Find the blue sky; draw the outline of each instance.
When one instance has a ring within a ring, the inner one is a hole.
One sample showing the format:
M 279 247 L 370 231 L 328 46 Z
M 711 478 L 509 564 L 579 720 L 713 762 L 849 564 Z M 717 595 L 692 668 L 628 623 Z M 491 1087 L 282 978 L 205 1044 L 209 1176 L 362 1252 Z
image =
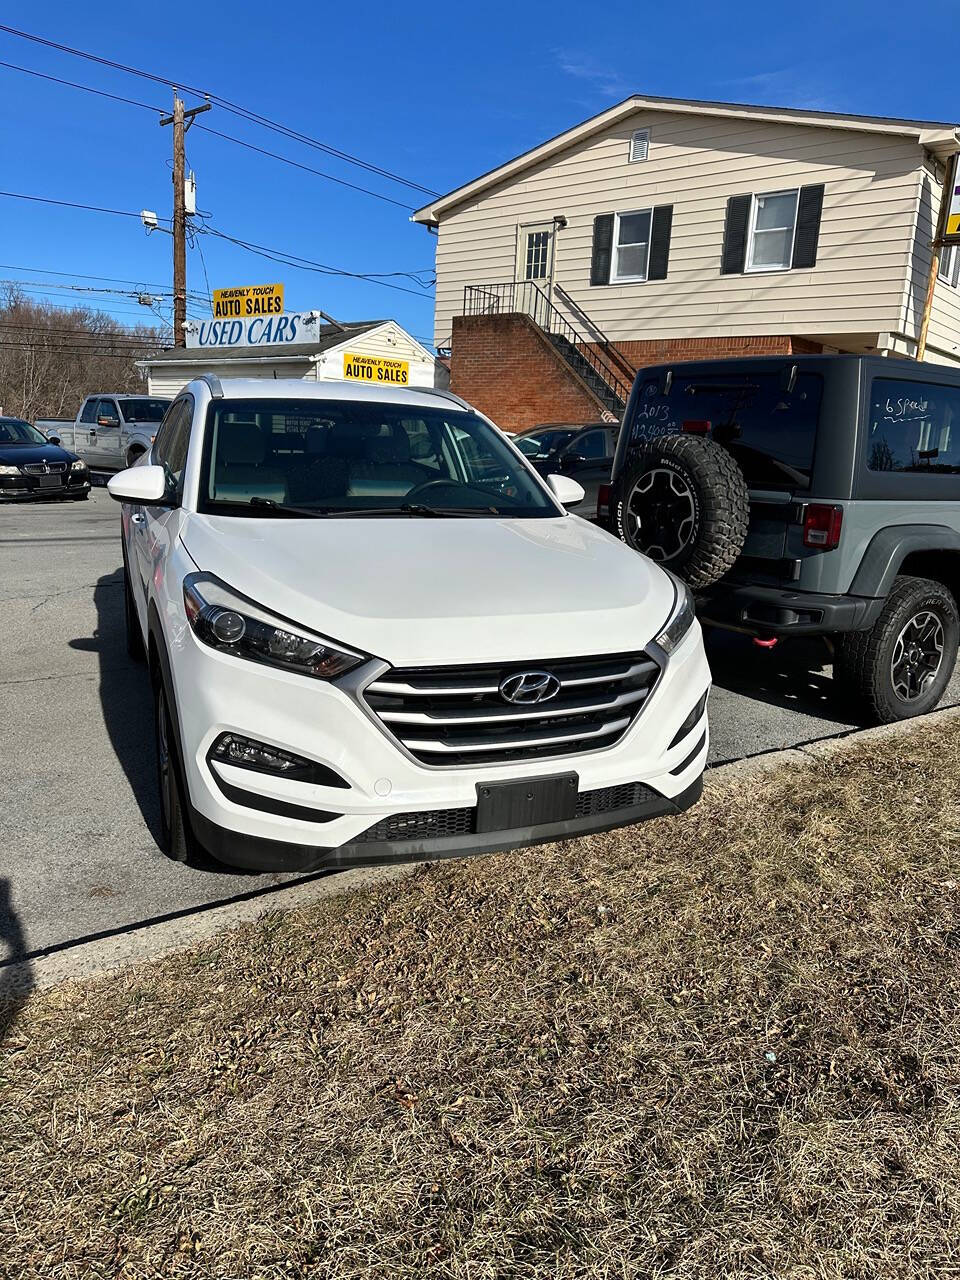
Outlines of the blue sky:
M 167 10 L 127 3 L 6 2 L 4 23 L 210 91 L 436 191 L 445 191 L 634 92 L 946 120 L 960 118 L 950 65 L 931 62 L 937 52 L 952 56 L 960 29 L 957 4 L 842 0 L 786 8 L 759 3 L 552 3 L 457 5 L 259 3 L 195 4 Z M 188 164 L 197 172 L 199 205 L 214 226 L 231 235 L 354 272 L 409 272 L 426 282 L 433 267 L 433 239 L 400 208 L 296 170 L 195 129 L 188 137 Z M 2 189 L 129 210 L 171 211 L 170 134 L 148 113 L 2 68 Z M 80 283 L 81 273 L 170 288 L 170 237 L 145 234 L 138 221 L 0 198 L 0 278 Z M 391 316 L 429 342 L 433 301 L 415 280 L 400 276 L 391 281 L 412 294 L 342 277 L 309 274 L 270 263 L 208 235 L 201 239 L 210 287 L 283 280 L 288 311 L 319 307 L 344 320 Z M 0 33 L 0 59 L 168 109 L 171 90 Z M 428 197 L 247 123 L 217 107 L 198 122 L 412 206 Z M 133 300 L 104 295 L 103 308 L 127 323 L 151 319 Z M 188 254 L 188 287 L 206 289 L 200 256 Z M 184 15 L 183 29 L 173 33 L 168 13 Z

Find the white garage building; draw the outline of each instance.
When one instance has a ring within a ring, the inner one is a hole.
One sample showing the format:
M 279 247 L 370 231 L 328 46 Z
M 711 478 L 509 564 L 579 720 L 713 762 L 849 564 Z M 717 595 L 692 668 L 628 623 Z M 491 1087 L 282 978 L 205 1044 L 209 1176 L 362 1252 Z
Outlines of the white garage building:
M 173 397 L 188 381 L 207 371 L 222 377 L 296 378 L 310 381 L 344 380 L 425 387 L 448 384 L 448 372 L 426 348 L 392 319 L 339 324 L 323 322 L 315 312 L 239 320 L 208 320 L 187 330 L 187 347 L 167 350 L 137 362 L 148 378 L 148 394 Z

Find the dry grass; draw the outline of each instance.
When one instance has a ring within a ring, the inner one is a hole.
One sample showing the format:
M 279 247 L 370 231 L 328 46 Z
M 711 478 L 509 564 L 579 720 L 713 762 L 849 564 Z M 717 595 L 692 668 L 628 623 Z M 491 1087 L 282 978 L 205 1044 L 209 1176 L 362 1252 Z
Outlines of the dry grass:
M 20 1014 L 0 1059 L 0 1274 L 13 1278 L 286 1277 L 682 1277 L 687 1279 L 960 1276 L 960 867 L 960 732 L 929 727 L 842 761 L 715 788 L 687 817 L 538 850 L 422 869 L 408 880 L 263 922 L 118 978 L 36 996 Z

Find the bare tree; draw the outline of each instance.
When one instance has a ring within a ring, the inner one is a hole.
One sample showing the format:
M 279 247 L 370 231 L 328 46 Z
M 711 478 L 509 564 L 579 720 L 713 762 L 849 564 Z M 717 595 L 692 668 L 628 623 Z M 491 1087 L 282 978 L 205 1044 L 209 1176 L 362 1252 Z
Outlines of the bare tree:
M 85 308 L 61 308 L 47 302 L 36 302 L 26 298 L 22 291 L 10 285 L 0 290 L 0 412 L 32 420 L 42 417 L 73 417 L 87 393 L 100 389 L 118 392 L 145 392 L 145 380 L 135 363 L 161 346 L 159 331 L 145 325 L 126 329 L 110 316 Z

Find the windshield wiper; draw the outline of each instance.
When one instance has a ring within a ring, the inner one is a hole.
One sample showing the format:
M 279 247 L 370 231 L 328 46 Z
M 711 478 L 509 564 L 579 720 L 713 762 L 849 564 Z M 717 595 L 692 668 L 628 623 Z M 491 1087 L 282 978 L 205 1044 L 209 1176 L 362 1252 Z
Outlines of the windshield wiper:
M 439 518 L 499 514 L 495 507 L 440 507 L 436 508 L 420 503 L 409 503 L 388 507 L 334 507 L 330 506 L 304 507 L 281 503 L 269 498 L 255 496 L 249 499 L 248 505 L 290 515 L 300 515 L 318 518 L 328 517 L 339 518 L 400 515 L 427 518 Z

